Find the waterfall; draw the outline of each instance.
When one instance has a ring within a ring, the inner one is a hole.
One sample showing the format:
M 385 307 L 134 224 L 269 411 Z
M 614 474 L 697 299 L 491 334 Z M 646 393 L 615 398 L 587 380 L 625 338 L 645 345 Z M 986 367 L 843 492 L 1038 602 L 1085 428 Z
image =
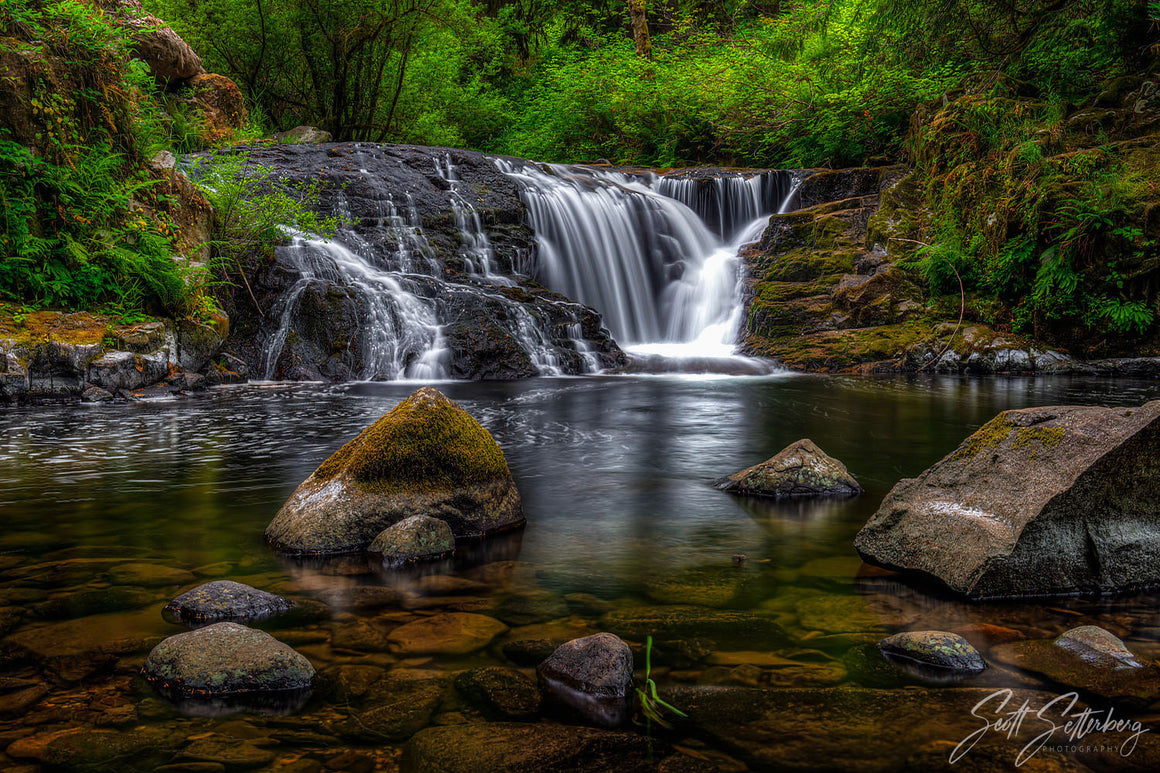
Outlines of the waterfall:
M 409 378 L 430 380 L 449 377 L 444 362 L 445 348 L 434 305 L 419 294 L 415 279 L 403 273 L 383 269 L 359 255 L 343 242 L 366 243 L 351 231 L 343 231 L 335 240 L 325 241 L 302 235 L 294 237 L 290 245 L 282 249 L 282 259 L 297 270 L 299 278 L 272 311 L 280 322 L 267 343 L 264 354 L 264 378 L 274 379 L 278 359 L 287 343 L 296 335 L 295 324 L 301 321 L 300 309 L 304 292 L 322 282 L 324 287 L 340 287 L 354 295 L 360 312 L 357 329 L 358 344 L 362 355 L 363 369 L 355 375 L 362 380 L 391 380 Z
M 607 368 L 697 369 L 690 359 L 730 359 L 706 368 L 748 369 L 733 354 L 743 321 L 742 247 L 759 239 L 769 217 L 794 199 L 795 178 L 790 172 L 732 173 L 720 170 L 688 170 L 667 176 L 535 163 L 443 149 L 355 144 L 332 147 L 258 150 L 297 175 L 326 176 L 330 183 L 319 206 L 323 215 L 339 214 L 345 224 L 328 240 L 300 233 L 276 250 L 275 299 L 266 312 L 255 345 L 262 355 L 258 368 L 266 378 L 361 380 L 493 378 L 595 373 Z M 617 343 L 632 355 L 627 361 Z
M 542 166 L 497 158 L 496 165 L 519 183 L 539 250 L 537 277 L 548 287 L 600 310 L 613 336 L 630 352 L 649 355 L 726 357 L 733 353 L 742 321 L 742 272 L 738 254 L 743 246 L 758 239 L 770 216 L 788 205 L 796 189 L 795 178 L 787 171 L 705 178 L 636 175 L 560 165 Z

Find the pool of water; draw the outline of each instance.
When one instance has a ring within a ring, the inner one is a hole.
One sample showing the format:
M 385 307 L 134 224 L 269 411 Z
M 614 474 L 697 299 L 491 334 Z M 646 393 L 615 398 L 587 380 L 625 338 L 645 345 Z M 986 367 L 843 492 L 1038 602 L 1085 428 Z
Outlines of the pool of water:
M 654 634 L 653 676 L 664 690 L 684 699 L 691 717 L 669 729 L 628 725 L 623 732 L 649 735 L 653 757 L 634 768 L 632 746 L 621 755 L 622 769 L 890 769 L 937 767 L 980 722 L 971 707 L 998 688 L 1021 689 L 1037 700 L 1060 689 L 1000 661 L 973 682 L 937 686 L 886 670 L 874 657 L 873 642 L 899 630 L 962 630 L 983 649 L 1015 639 L 1047 638 L 1080 624 L 1103 624 L 1147 659 L 1160 655 L 1159 597 L 970 604 L 862 565 L 851 545 L 856 532 L 899 478 L 915 476 L 1002 409 L 1057 404 L 1135 405 L 1160 397 L 1160 383 L 1068 378 L 865 380 L 794 375 L 765 377 L 615 377 L 437 385 L 487 426 L 504 450 L 524 501 L 527 529 L 472 547 L 452 561 L 409 572 L 389 572 L 360 557 L 305 562 L 278 558 L 263 544 L 262 530 L 289 494 L 321 461 L 413 390 L 416 384 L 258 385 L 220 389 L 189 399 L 128 404 L 4 408 L 0 419 L 0 767 L 89 765 L 91 769 L 284 770 L 519 769 L 472 750 L 467 726 L 518 749 L 510 723 L 455 676 L 482 665 L 513 668 L 529 676 L 541 650 L 573 637 L 611 628 L 634 646 L 641 667 L 645 635 Z M 321 676 L 313 696 L 294 711 L 207 716 L 156 697 L 136 674 L 152 645 L 182 629 L 161 619 L 160 608 L 177 593 L 209 579 L 233 579 L 290 596 L 300 609 L 260 626 L 308 656 Z M 850 501 L 780 503 L 731 497 L 712 488 L 714 479 L 761 461 L 803 436 L 845 463 L 867 492 Z M 455 654 L 425 655 L 392 638 L 393 630 L 427 616 L 478 614 L 500 621 L 507 630 Z M 1126 756 L 1117 744 L 1111 751 L 1041 750 L 1033 769 L 1145 769 L 1160 757 L 1145 743 Z M 997 729 L 956 766 L 1012 764 L 1027 740 L 1006 739 Z M 429 762 L 407 740 L 423 728 L 438 728 L 464 754 L 459 763 Z M 577 720 L 545 708 L 520 719 L 557 730 Z M 421 674 L 425 687 L 374 688 L 403 673 Z M 541 760 L 529 769 L 582 769 L 563 752 L 565 762 Z

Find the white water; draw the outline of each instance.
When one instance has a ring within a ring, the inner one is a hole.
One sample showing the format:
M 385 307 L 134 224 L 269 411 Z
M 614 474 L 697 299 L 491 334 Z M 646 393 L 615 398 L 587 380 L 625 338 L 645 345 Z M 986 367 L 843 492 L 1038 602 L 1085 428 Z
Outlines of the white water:
M 743 247 L 759 239 L 770 216 L 788 206 L 797 189 L 792 177 L 783 172 L 705 180 L 646 177 L 560 165 L 541 167 L 499 159 L 496 165 L 519 183 L 539 249 L 538 275 L 546 286 L 600 310 L 611 333 L 626 351 L 643 359 L 700 359 L 700 367 L 714 368 L 710 360 L 733 357 L 743 322 L 743 269 L 738 255 Z
M 771 214 L 789 203 L 796 187 L 790 174 L 778 173 L 699 180 L 625 174 L 564 166 L 539 167 L 495 158 L 496 165 L 519 184 L 538 245 L 534 264 L 517 263 L 548 287 L 599 311 L 613 336 L 633 358 L 635 369 L 667 371 L 766 372 L 769 364 L 733 355 L 743 323 L 743 271 L 738 252 L 761 236 Z M 358 352 L 356 378 L 368 380 L 443 380 L 456 375 L 445 331 L 466 293 L 489 303 L 505 334 L 514 340 L 540 375 L 555 375 L 576 370 L 598 372 L 600 359 L 584 342 L 579 323 L 583 308 L 563 301 L 552 304 L 574 322 L 569 325 L 501 294 L 515 279 L 496 272 L 495 250 L 476 210 L 460 191 L 457 170 L 448 154 L 433 158 L 436 174 L 448 183 L 448 203 L 459 231 L 459 253 L 472 280 L 467 284 L 447 280 L 439 258 L 425 236 L 412 197 L 368 176 L 367 182 L 379 203 L 369 225 L 364 215 L 361 229 L 345 228 L 329 242 L 299 234 L 281 253 L 300 278 L 269 313 L 279 323 L 267 339 L 263 371 L 268 380 L 294 366 L 286 360 L 306 323 L 300 307 L 336 291 L 356 298 L 358 332 L 347 345 Z M 316 314 L 351 307 L 349 303 L 308 310 Z M 341 195 L 336 208 L 349 215 L 347 203 Z

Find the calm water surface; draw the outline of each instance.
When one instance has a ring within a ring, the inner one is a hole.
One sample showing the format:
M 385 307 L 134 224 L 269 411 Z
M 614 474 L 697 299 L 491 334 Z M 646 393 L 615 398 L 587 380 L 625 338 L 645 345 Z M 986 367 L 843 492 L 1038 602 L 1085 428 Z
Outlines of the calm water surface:
M 502 445 L 524 500 L 526 530 L 473 548 L 455 561 L 409 573 L 388 573 L 358 557 L 306 563 L 279 559 L 262 543 L 262 529 L 289 494 L 321 461 L 414 389 L 415 384 L 250 385 L 178 401 L 4 409 L 0 416 L 0 745 L 0 768 L 48 763 L 116 770 L 173 763 L 274 770 L 396 769 L 408 736 L 423 726 L 469 724 L 496 718 L 449 685 L 404 722 L 378 711 L 370 684 L 392 670 L 415 669 L 448 674 L 483 665 L 525 666 L 531 642 L 552 643 L 616 626 L 635 645 L 655 633 L 654 678 L 697 709 L 697 689 L 710 685 L 728 704 L 751 704 L 756 694 L 798 695 L 806 709 L 771 710 L 760 733 L 748 715 L 715 722 L 719 708 L 657 737 L 677 748 L 673 770 L 781 768 L 882 770 L 945 765 L 946 751 L 980 723 L 969 714 L 979 695 L 1004 687 L 1060 692 L 1039 678 L 994 660 L 984 676 L 968 684 L 937 687 L 885 669 L 873 657 L 873 642 L 897 630 L 964 629 L 983 650 L 1013 638 L 1046 638 L 1085 622 L 1108 626 L 1143 657 L 1160 657 L 1157 597 L 979 605 L 959 602 L 861 565 L 851 546 L 854 535 L 897 479 L 917 475 L 1001 409 L 1066 403 L 1134 405 L 1160 397 L 1158 383 L 1086 379 L 874 380 L 787 376 L 764 378 L 641 377 L 534 380 L 507 384 L 446 383 L 438 386 L 480 420 Z M 261 625 L 308 656 L 320 672 L 320 686 L 305 705 L 285 715 L 195 716 L 156 697 L 135 674 L 152 644 L 182 629 L 161 620 L 160 607 L 177 593 L 209 579 L 236 579 L 295 598 L 300 612 Z M 712 480 L 763 460 L 803 436 L 844 462 L 867 492 L 846 502 L 783 504 L 730 497 L 713 489 Z M 392 630 L 416 619 L 451 612 L 489 615 L 509 626 L 497 639 L 465 654 L 423 656 L 389 639 Z M 1034 760 L 1048 769 L 1147 769 L 1156 755 L 1046 750 Z M 130 750 L 118 757 L 52 740 L 76 727 L 109 735 Z M 1011 766 L 1023 741 L 996 741 L 958 765 Z M 772 619 L 783 634 L 763 642 L 752 633 Z M 549 711 L 540 722 L 570 721 Z M 728 626 L 713 615 L 736 612 Z

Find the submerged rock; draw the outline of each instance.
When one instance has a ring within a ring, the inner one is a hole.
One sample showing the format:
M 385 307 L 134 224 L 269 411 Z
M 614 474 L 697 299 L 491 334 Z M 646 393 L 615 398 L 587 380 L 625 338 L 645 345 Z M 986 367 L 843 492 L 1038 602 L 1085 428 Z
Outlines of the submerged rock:
M 802 439 L 792 444 L 766 461 L 721 479 L 716 484 L 717 488 L 732 493 L 743 495 L 767 496 L 776 498 L 813 496 L 826 497 L 845 497 L 854 496 L 862 492 L 861 486 L 848 472 L 842 463 L 826 454 L 809 439 Z
M 231 622 L 223 622 L 166 638 L 149 653 L 143 669 L 144 677 L 161 691 L 176 697 L 210 697 L 254 693 L 307 690 L 312 686 L 316 671 L 306 658 L 268 634 Z
M 1119 669 L 1130 669 L 1139 668 L 1144 665 L 1125 645 L 1120 639 L 1105 629 L 1098 626 L 1087 625 L 1072 629 L 1059 636 L 1055 641 L 1056 646 L 1071 653 L 1084 662 L 1097 667 Z
M 507 626 L 495 619 L 484 615 L 456 612 L 439 614 L 408 623 L 391 631 L 388 638 L 394 649 L 405 654 L 466 654 L 481 649 L 507 630 Z
M 1055 639 L 1016 642 L 991 648 L 992 657 L 998 661 L 1040 674 L 1065 687 L 1079 689 L 1107 700 L 1121 701 L 1137 705 L 1153 705 L 1160 700 L 1160 668 L 1155 664 L 1145 664 L 1130 651 L 1119 638 L 1102 627 L 1088 625 L 1069 630 Z
M 433 388 L 420 388 L 325 461 L 292 495 L 268 526 L 264 537 L 278 550 L 298 554 L 324 554 L 363 551 L 382 530 L 410 516 L 424 514 L 446 521 L 456 536 L 490 534 L 524 525 L 520 499 L 502 451 L 488 432 L 463 409 Z
M 390 526 L 375 537 L 368 549 L 373 553 L 382 554 L 384 562 L 397 563 L 405 563 L 442 558 L 450 555 L 454 550 L 454 537 L 450 527 L 445 521 L 425 515 L 412 516 Z
M 477 723 L 428 728 L 417 733 L 405 750 L 400 769 L 412 773 L 474 773 L 480 771 L 535 771 L 539 773 L 601 773 L 614 770 L 620 773 L 640 773 L 659 770 L 656 759 L 668 753 L 669 745 L 638 733 L 623 733 L 591 728 L 549 724 Z
M 446 673 L 431 670 L 396 668 L 374 683 L 365 693 L 362 710 L 351 715 L 350 720 L 342 729 L 342 735 L 355 740 L 374 743 L 404 740 L 429 724 L 433 715 L 442 702 L 448 679 Z
M 455 676 L 454 687 L 490 717 L 503 720 L 527 720 L 535 718 L 539 711 L 541 703 L 541 695 L 538 686 L 529 678 L 515 669 L 495 666 L 468 670 Z
M 743 610 L 722 610 L 691 606 L 647 606 L 612 610 L 600 618 L 600 626 L 620 636 L 642 642 L 651 634 L 659 642 L 681 640 L 711 641 L 720 649 L 774 646 L 786 642 L 785 632 L 773 617 Z
M 170 620 L 191 623 L 200 623 L 224 620 L 246 620 L 255 621 L 272 617 L 293 607 L 293 603 L 283 597 L 236 582 L 223 580 L 205 583 L 173 599 L 163 610 L 163 616 Z
M 878 644 L 880 650 L 887 659 L 906 668 L 912 664 L 931 671 L 933 676 L 944 672 L 947 676 L 968 676 L 980 674 L 986 669 L 986 664 L 979 652 L 963 637 L 952 633 L 938 631 L 901 632 L 884 639 Z
M 610 727 L 622 724 L 628 717 L 628 698 L 632 691 L 633 677 L 633 655 L 628 645 L 618 637 L 610 633 L 599 633 L 564 643 L 537 668 L 537 675 L 548 694 L 594 723 Z
M 973 597 L 1068 594 L 1089 591 L 1115 591 L 1160 584 L 1160 513 L 1155 506 L 1160 494 L 1160 400 L 1136 408 L 1050 407 L 1005 411 L 963 442 L 958 449 L 916 478 L 898 483 L 855 539 L 855 548 L 868 563 L 936 578 L 956 592 Z

